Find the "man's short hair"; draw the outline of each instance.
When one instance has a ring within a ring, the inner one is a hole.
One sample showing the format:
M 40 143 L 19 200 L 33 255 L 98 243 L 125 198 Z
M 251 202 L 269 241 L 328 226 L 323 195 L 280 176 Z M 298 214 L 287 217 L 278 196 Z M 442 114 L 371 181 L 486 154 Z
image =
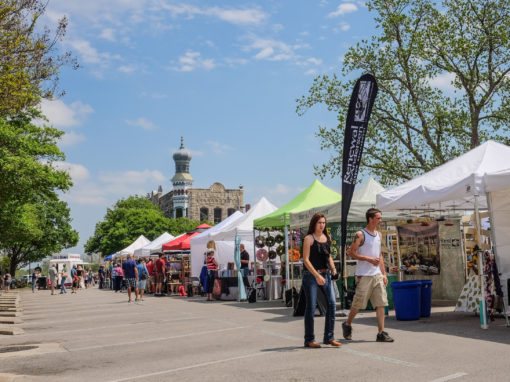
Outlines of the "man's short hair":
M 377 213 L 381 213 L 382 212 L 378 209 L 374 208 L 371 208 L 367 210 L 366 215 L 366 220 L 368 224 L 370 218 L 374 218 L 375 217 Z

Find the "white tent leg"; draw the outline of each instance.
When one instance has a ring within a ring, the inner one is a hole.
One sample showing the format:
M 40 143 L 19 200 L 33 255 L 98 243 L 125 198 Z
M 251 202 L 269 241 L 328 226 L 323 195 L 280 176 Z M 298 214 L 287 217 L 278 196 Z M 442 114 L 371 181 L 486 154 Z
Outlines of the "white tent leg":
M 257 259 L 256 255 L 255 234 L 255 228 L 253 231 L 253 236 L 254 250 L 253 255 L 254 253 L 254 278 L 255 282 L 252 284 L 254 285 L 256 285 L 256 281 L 257 277 Z M 257 302 L 257 290 L 255 293 L 255 302 Z M 256 288 L 256 286 L 255 286 L 255 290 Z
M 496 263 L 496 265 L 500 264 L 498 260 L 498 256 L 496 244 L 496 239 L 494 230 L 492 225 L 494 221 L 493 219 L 490 198 L 490 193 L 487 193 L 486 197 L 487 201 L 487 204 L 489 212 L 489 216 L 491 224 L 490 234 L 493 251 Z M 507 311 L 507 305 L 505 301 L 505 296 L 503 296 L 503 313 L 505 317 L 506 321 L 506 326 L 510 328 L 509 317 Z M 507 289 L 507 294 L 510 293 Z
M 481 329 L 488 329 L 487 319 L 486 296 L 485 285 L 486 285 L 484 272 L 483 251 L 482 252 L 482 256 L 478 255 L 479 265 L 479 273 L 481 280 L 481 299 L 482 305 L 480 313 L 481 321 Z M 481 246 L 480 221 L 478 203 L 478 195 L 475 195 L 475 201 L 474 205 L 475 209 L 475 220 L 477 235 L 477 240 Z

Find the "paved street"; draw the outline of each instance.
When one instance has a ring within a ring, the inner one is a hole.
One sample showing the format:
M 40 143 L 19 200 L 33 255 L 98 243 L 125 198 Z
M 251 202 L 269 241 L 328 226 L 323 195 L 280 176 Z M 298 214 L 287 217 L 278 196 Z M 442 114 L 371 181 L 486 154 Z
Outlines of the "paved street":
M 364 313 L 354 323 L 354 341 L 344 342 L 342 348 L 303 349 L 303 317 L 294 318 L 281 301 L 252 304 L 231 302 L 205 302 L 204 298 L 154 297 L 148 296 L 144 302 L 127 304 L 127 295 L 94 289 L 80 291 L 77 295 L 50 295 L 49 291 L 20 292 L 23 323 L 17 325 L 25 332 L 15 336 L 0 335 L 0 347 L 19 345 L 37 345 L 36 349 L 18 352 L 0 352 L 0 381 L 198 381 L 202 379 L 209 381 L 258 381 L 262 380 L 307 381 L 374 381 L 378 380 L 405 381 L 488 381 L 509 379 L 510 329 L 505 327 L 503 319 L 498 319 L 489 330 L 480 330 L 478 318 L 470 314 L 453 313 L 451 307 L 433 308 L 432 318 L 409 322 L 396 321 L 392 313 L 387 320 L 387 330 L 397 341 L 392 344 L 375 342 L 375 318 L 373 313 Z M 316 339 L 322 340 L 323 317 L 316 319 Z M 336 337 L 341 338 L 341 318 L 337 318 Z

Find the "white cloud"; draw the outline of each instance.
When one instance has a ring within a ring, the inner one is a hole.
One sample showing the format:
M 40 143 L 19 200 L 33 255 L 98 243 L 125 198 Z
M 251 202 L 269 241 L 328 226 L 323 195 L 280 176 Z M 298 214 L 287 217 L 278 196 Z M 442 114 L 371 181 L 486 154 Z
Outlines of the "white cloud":
M 119 71 L 128 74 L 134 72 L 136 68 L 132 65 L 123 65 L 118 68 Z
M 116 54 L 112 54 L 105 52 L 99 52 L 91 45 L 89 41 L 84 40 L 80 39 L 76 39 L 72 40 L 69 40 L 68 43 L 73 50 L 77 51 L 84 63 L 95 64 L 105 67 L 109 65 L 111 61 L 121 59 L 120 55 Z
M 252 41 L 242 49 L 249 52 L 252 51 L 256 51 L 254 58 L 260 60 L 279 61 L 295 59 L 297 56 L 295 52 L 297 50 L 304 47 L 303 45 L 290 45 L 278 40 L 259 38 L 255 36 L 247 37 Z
M 214 153 L 218 154 L 222 154 L 229 151 L 232 151 L 233 149 L 232 147 L 226 144 L 221 143 L 217 141 L 207 141 L 206 143 L 211 149 Z
M 99 36 L 99 37 L 112 42 L 116 42 L 115 31 L 114 29 L 110 28 L 106 28 L 102 30 L 100 35 Z
M 316 75 L 318 73 L 317 70 L 313 69 L 310 69 L 308 70 L 303 74 L 308 75 Z
M 164 99 L 168 98 L 168 95 L 164 93 L 160 93 L 156 92 L 149 93 L 144 91 L 145 92 L 140 93 L 140 97 L 145 98 L 147 97 L 155 99 Z
M 41 111 L 48 119 L 50 124 L 55 127 L 62 128 L 75 126 L 81 124 L 88 115 L 94 112 L 92 107 L 79 101 L 74 102 L 69 105 L 67 105 L 59 99 L 50 101 L 50 100 L 43 99 L 41 102 Z
M 160 2 L 159 5 L 162 9 L 169 11 L 174 17 L 181 16 L 192 18 L 196 16 L 207 16 L 216 18 L 237 25 L 258 25 L 267 18 L 267 14 L 259 9 L 230 9 L 217 7 L 207 8 L 200 8 L 192 5 L 184 4 L 177 5 Z
M 351 26 L 349 24 L 345 23 L 341 23 L 341 26 L 340 27 L 342 31 L 346 31 L 350 30 Z
M 90 177 L 90 173 L 86 167 L 80 164 L 69 163 L 69 162 L 58 161 L 53 163 L 54 168 L 68 172 L 71 177 L 73 182 L 86 180 Z
M 455 79 L 456 77 L 454 73 L 447 72 L 449 73 L 444 73 L 437 76 L 429 80 L 430 85 L 446 91 L 454 92 L 455 88 L 452 83 Z
M 225 58 L 224 60 L 227 65 L 232 67 L 238 65 L 244 65 L 248 63 L 249 61 L 249 60 L 242 58 Z
M 61 147 L 66 147 L 74 145 L 81 142 L 86 141 L 86 139 L 85 135 L 71 131 L 70 132 L 66 132 L 60 139 L 59 144 Z
M 202 58 L 200 52 L 188 51 L 182 56 L 178 58 L 179 66 L 174 66 L 170 69 L 177 71 L 188 72 L 198 69 L 203 69 L 210 70 L 216 67 L 216 65 L 213 59 L 206 59 Z
M 155 124 L 143 117 L 139 117 L 138 119 L 134 120 L 126 120 L 126 123 L 131 126 L 139 127 L 145 130 L 152 130 L 158 128 Z
M 328 17 L 336 17 L 350 13 L 356 12 L 359 8 L 353 3 L 343 3 L 338 6 L 337 10 L 328 14 Z

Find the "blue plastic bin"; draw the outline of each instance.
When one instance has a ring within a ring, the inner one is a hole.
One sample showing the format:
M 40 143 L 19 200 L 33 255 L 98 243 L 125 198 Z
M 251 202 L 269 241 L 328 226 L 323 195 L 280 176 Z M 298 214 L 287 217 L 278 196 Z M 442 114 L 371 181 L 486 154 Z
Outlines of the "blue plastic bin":
M 392 282 L 391 285 L 393 296 L 395 312 L 397 320 L 417 320 L 420 318 L 421 310 L 421 281 L 412 281 Z
M 431 313 L 432 288 L 432 280 L 420 280 L 421 282 L 421 317 L 429 317 Z

